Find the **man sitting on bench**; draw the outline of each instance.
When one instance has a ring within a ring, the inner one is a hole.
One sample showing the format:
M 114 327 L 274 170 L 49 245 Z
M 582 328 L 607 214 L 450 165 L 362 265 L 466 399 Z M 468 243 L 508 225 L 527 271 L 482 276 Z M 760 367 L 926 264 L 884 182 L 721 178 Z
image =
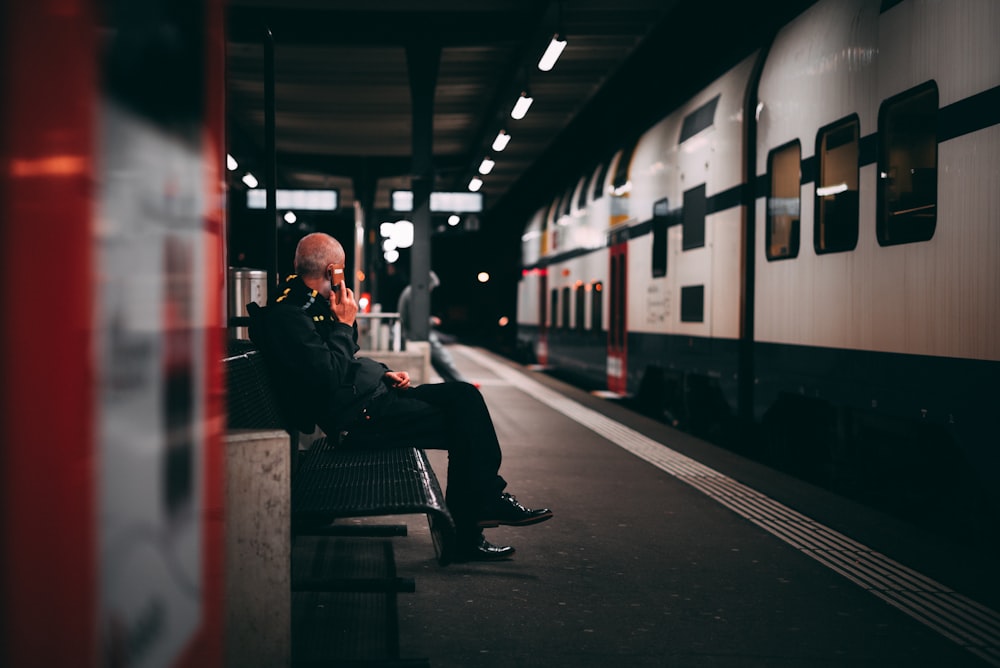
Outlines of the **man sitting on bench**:
M 539 523 L 553 517 L 549 509 L 528 510 L 511 495 L 503 492 L 506 482 L 498 473 L 501 462 L 501 452 L 495 429 L 482 395 L 473 385 L 459 381 L 411 386 L 407 372 L 393 371 L 373 360 L 354 356 L 358 352 L 355 296 L 344 280 L 345 253 L 341 244 L 328 234 L 314 233 L 303 237 L 297 245 L 294 261 L 295 274 L 288 278 L 271 306 L 251 309 L 250 337 L 262 351 L 275 380 L 279 397 L 293 425 L 317 425 L 331 438 L 348 431 L 346 443 L 376 447 L 411 446 L 446 449 L 449 454 L 446 499 L 457 528 L 455 561 L 509 559 L 515 552 L 513 547 L 490 544 L 483 535 L 482 528 L 502 525 L 521 526 Z

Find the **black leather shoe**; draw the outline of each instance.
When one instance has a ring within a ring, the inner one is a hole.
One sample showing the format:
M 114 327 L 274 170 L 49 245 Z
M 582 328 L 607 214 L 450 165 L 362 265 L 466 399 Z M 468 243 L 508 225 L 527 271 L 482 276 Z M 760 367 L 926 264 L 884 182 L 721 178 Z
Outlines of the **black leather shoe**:
M 551 518 L 553 514 L 548 508 L 533 510 L 529 509 L 520 504 L 515 497 L 508 493 L 503 493 L 498 500 L 492 503 L 480 513 L 480 518 L 477 525 L 484 528 L 502 525 L 515 526 L 526 526 L 542 522 Z
M 454 562 L 488 561 L 506 560 L 512 558 L 515 552 L 515 548 L 511 546 L 503 546 L 495 545 L 489 542 L 481 534 L 475 541 L 459 548 L 453 559 Z

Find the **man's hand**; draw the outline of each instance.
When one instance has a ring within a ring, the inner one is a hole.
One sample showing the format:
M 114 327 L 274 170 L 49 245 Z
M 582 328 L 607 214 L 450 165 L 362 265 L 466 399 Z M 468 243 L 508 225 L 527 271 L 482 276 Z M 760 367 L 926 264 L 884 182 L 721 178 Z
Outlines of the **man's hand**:
M 330 302 L 331 310 L 334 314 L 339 322 L 352 326 L 354 324 L 359 307 L 355 299 L 353 291 L 347 287 L 346 283 L 340 283 L 340 290 L 336 290 L 331 293 Z
M 398 389 L 405 389 L 410 387 L 410 378 L 407 372 L 403 371 L 390 371 L 385 374 L 385 377 L 389 379 L 391 386 Z

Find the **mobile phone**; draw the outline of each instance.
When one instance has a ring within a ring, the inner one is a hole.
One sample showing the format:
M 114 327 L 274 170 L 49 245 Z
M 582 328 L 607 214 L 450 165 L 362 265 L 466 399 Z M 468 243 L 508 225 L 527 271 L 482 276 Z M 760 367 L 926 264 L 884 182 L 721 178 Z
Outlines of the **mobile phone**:
M 343 277 L 343 269 L 334 269 L 332 270 L 328 269 L 327 274 L 328 279 L 331 285 L 331 290 L 334 292 L 339 292 L 341 288 Z

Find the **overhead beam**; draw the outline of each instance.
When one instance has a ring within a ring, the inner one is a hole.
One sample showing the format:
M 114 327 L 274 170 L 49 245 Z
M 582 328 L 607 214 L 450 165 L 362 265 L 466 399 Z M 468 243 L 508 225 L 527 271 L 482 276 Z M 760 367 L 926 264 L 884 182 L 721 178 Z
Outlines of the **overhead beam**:
M 467 12 L 445 11 L 328 11 L 320 9 L 280 9 L 235 6 L 229 8 L 227 23 L 227 41 L 231 43 L 254 43 L 259 41 L 259 27 L 263 22 L 270 27 L 277 43 L 293 43 L 299 45 L 326 45 L 405 46 L 416 38 L 445 47 L 470 46 L 508 42 L 522 39 L 525 25 L 535 25 L 538 12 L 533 8 Z
M 363 169 L 379 178 L 409 175 L 413 174 L 413 153 L 397 156 L 327 155 L 278 152 L 278 163 L 287 170 L 311 171 L 333 175 L 348 175 L 358 173 Z M 435 173 L 447 172 L 466 167 L 465 156 L 450 156 L 437 155 L 433 157 Z

